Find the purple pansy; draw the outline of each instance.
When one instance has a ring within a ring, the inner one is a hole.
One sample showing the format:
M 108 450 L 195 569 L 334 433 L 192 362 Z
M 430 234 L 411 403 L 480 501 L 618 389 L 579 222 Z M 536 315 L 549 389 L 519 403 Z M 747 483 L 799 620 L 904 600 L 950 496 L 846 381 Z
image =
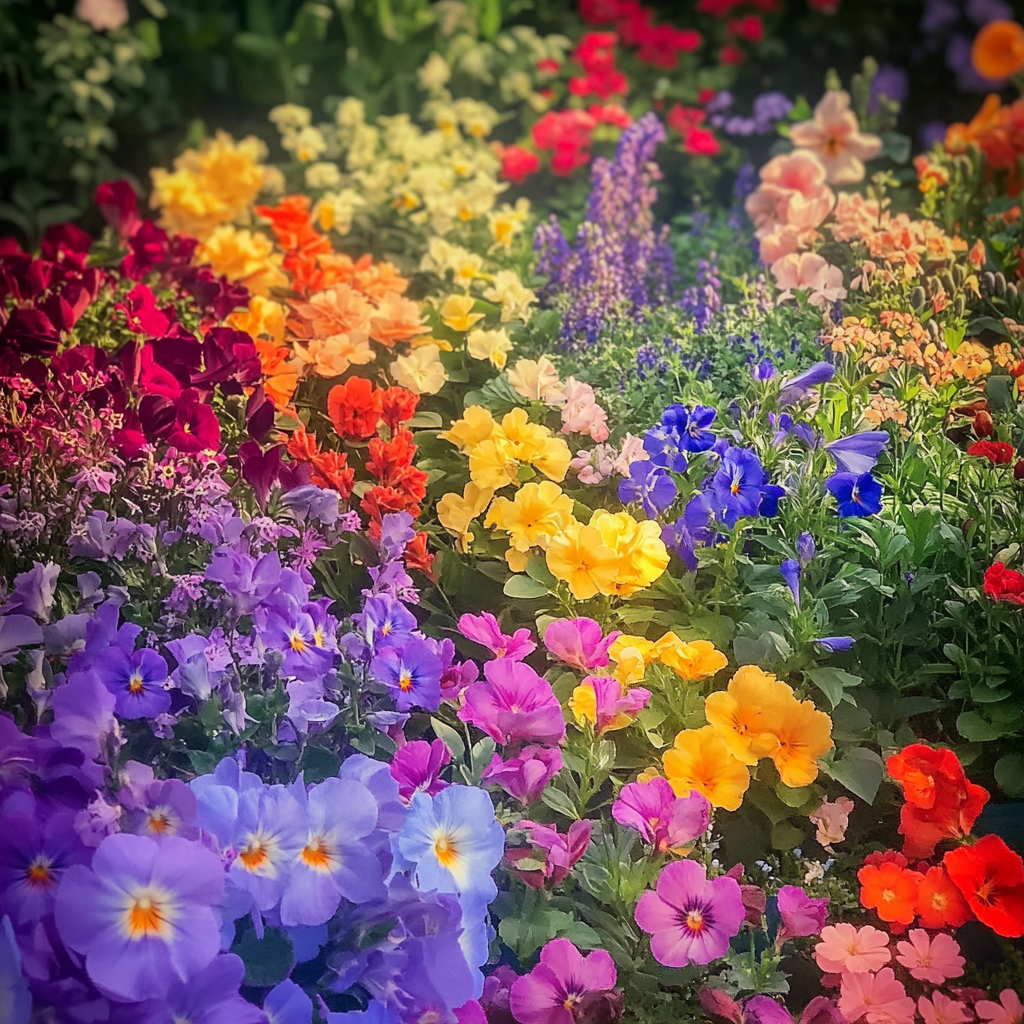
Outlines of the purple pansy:
M 429 711 L 437 710 L 441 699 L 440 684 L 442 664 L 430 641 L 413 636 L 391 638 L 378 648 L 378 652 L 371 662 L 369 668 L 371 675 L 386 686 L 394 699 L 399 712 L 419 708 Z
M 520 1024 L 575 1024 L 576 1018 L 573 1011 L 586 997 L 594 993 L 609 992 L 615 988 L 617 977 L 615 966 L 611 957 L 605 950 L 594 950 L 584 957 L 568 939 L 557 938 L 548 942 L 541 951 L 540 962 L 529 974 L 516 979 L 511 986 L 510 1004 L 513 1015 Z
M 692 842 L 707 830 L 710 820 L 710 804 L 700 793 L 693 791 L 685 797 L 677 796 L 665 778 L 656 777 L 645 783 L 636 782 L 625 785 L 612 805 L 612 817 L 621 825 L 634 829 L 650 844 L 662 852 L 683 847 Z
M 487 786 L 498 785 L 527 808 L 537 800 L 547 784 L 565 765 L 559 748 L 528 744 L 514 757 L 502 758 L 499 754 L 494 755 L 490 764 L 482 773 L 481 784 Z
M 432 796 L 448 785 L 440 776 L 441 771 L 451 762 L 452 754 L 444 741 L 439 738 L 430 743 L 420 740 L 409 742 L 395 753 L 389 767 L 390 774 L 398 784 L 400 797 L 408 803 L 416 792 L 424 792 Z
M 130 655 L 116 647 L 111 647 L 95 660 L 93 670 L 99 679 L 115 697 L 115 712 L 119 717 L 127 719 L 154 718 L 167 712 L 171 706 L 171 695 L 167 689 L 168 675 L 167 662 L 156 651 L 146 648 L 135 651 Z
M 464 692 L 464 704 L 459 710 L 459 718 L 478 727 L 492 737 L 496 743 L 535 742 L 551 745 L 559 744 L 565 735 L 565 721 L 561 704 L 553 692 L 550 684 L 526 664 L 505 659 L 494 659 L 484 665 L 485 681 L 473 683 Z
M 222 954 L 187 981 L 173 980 L 163 1005 L 154 1007 L 148 1015 L 144 1008 L 140 1009 L 139 1024 L 166 1024 L 169 1010 L 171 1022 L 179 1024 L 266 1024 L 267 1019 L 263 1011 L 238 993 L 246 970 L 242 960 L 234 954 Z
M 828 491 L 836 498 L 839 516 L 843 518 L 867 516 L 880 513 L 882 503 L 882 485 L 870 473 L 858 474 L 838 472 L 828 478 L 825 485 Z

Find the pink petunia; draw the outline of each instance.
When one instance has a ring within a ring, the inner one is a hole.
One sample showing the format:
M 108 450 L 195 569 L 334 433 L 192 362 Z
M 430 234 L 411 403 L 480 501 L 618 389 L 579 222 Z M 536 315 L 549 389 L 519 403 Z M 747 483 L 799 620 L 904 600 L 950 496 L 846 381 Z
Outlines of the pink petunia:
M 775 940 L 779 946 L 788 939 L 819 934 L 827 917 L 827 908 L 830 901 L 829 897 L 811 898 L 800 886 L 782 886 L 777 895 L 777 905 L 782 921 Z
M 458 621 L 459 629 L 464 636 L 490 649 L 496 658 L 506 658 L 512 661 L 521 661 L 536 649 L 536 644 L 532 639 L 530 631 L 524 628 L 518 630 L 511 636 L 504 634 L 495 616 L 487 611 L 479 615 L 463 614 Z
M 932 937 L 923 929 L 912 929 L 908 935 L 908 941 L 897 942 L 897 961 L 908 970 L 913 978 L 939 985 L 952 978 L 962 976 L 965 960 L 961 955 L 958 943 L 949 934 L 939 933 Z
M 1005 989 L 1000 993 L 999 1002 L 988 1000 L 980 1000 L 976 1002 L 974 1008 L 979 1018 L 992 1024 L 1021 1024 L 1024 1019 L 1024 1006 L 1019 995 L 1011 989 Z
M 837 974 L 850 973 L 865 973 L 879 970 L 891 960 L 891 953 L 888 946 L 888 934 L 871 926 L 858 929 L 853 925 L 845 922 L 824 927 L 821 933 L 821 941 L 815 946 L 815 958 L 820 968 L 827 973 Z
M 614 989 L 616 982 L 616 970 L 611 956 L 603 950 L 595 950 L 584 957 L 568 939 L 557 938 L 548 942 L 541 952 L 539 964 L 527 975 L 517 978 L 511 985 L 510 1007 L 515 1019 L 523 1024 L 575 1024 L 574 1008 L 593 993 L 609 992 Z
M 608 652 L 612 643 L 622 634 L 617 630 L 605 636 L 599 623 L 589 618 L 581 617 L 572 619 L 557 619 L 549 624 L 543 636 L 543 642 L 548 651 L 561 662 L 585 672 L 608 665 L 609 660 Z
M 964 1003 L 950 998 L 939 991 L 934 991 L 930 999 L 923 995 L 918 998 L 918 1011 L 925 1024 L 964 1024 L 972 1018 Z
M 842 975 L 838 1008 L 847 1021 L 857 1021 L 862 1017 L 866 1018 L 867 1024 L 911 1024 L 914 1018 L 915 1005 L 913 998 L 907 995 L 904 986 L 896 979 L 892 968 L 884 968 L 876 973 L 847 973 Z

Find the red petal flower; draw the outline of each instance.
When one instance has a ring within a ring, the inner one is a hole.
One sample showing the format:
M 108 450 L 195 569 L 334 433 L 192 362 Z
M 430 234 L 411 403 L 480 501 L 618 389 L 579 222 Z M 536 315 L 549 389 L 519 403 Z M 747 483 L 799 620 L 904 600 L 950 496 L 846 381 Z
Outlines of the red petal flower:
M 1015 938 L 1024 936 L 1024 861 L 997 836 L 989 834 L 972 846 L 964 846 L 945 854 L 943 862 L 950 876 L 979 920 L 1001 936 Z

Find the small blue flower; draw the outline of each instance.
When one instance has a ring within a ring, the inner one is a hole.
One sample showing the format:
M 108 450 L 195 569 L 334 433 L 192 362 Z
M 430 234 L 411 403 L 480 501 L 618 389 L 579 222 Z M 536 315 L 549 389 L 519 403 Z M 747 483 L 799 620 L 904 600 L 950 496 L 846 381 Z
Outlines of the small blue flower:
M 800 583 L 802 572 L 800 562 L 795 559 L 788 559 L 783 561 L 780 567 L 780 572 L 783 577 L 793 596 L 796 607 L 799 611 L 801 605 L 800 588 Z
M 765 476 L 761 462 L 753 451 L 733 447 L 722 455 L 720 467 L 712 479 L 711 490 L 720 519 L 731 528 L 741 517 L 757 515 L 762 500 Z
M 881 452 L 885 449 L 889 441 L 889 434 L 884 431 L 867 431 L 846 437 L 842 437 L 826 444 L 825 449 L 835 459 L 838 471 L 860 475 L 868 473 L 873 469 Z
M 813 561 L 816 551 L 815 542 L 813 537 L 809 532 L 804 532 L 799 535 L 796 545 L 797 557 L 802 568 L 806 568 Z
M 640 501 L 648 518 L 654 519 L 672 505 L 678 493 L 677 485 L 665 470 L 644 459 L 630 464 L 630 475 L 619 482 L 618 493 L 619 500 L 624 503 Z
M 650 457 L 650 461 L 657 466 L 675 472 L 682 473 L 686 471 L 688 464 L 686 456 L 681 449 L 679 436 L 674 430 L 658 425 L 648 430 L 645 434 L 643 444 L 644 449 Z
M 833 653 L 837 651 L 847 651 L 851 649 L 855 642 L 854 638 L 850 637 L 823 637 L 812 641 L 828 653 Z
M 868 473 L 857 475 L 852 473 L 836 472 L 826 482 L 826 487 L 837 500 L 839 514 L 842 518 L 873 515 L 880 512 L 883 491 L 881 483 L 876 480 Z
M 785 382 L 780 390 L 777 399 L 778 407 L 784 407 L 793 404 L 807 396 L 812 389 L 831 380 L 835 372 L 835 368 L 832 364 L 825 362 L 819 362 L 797 376 Z

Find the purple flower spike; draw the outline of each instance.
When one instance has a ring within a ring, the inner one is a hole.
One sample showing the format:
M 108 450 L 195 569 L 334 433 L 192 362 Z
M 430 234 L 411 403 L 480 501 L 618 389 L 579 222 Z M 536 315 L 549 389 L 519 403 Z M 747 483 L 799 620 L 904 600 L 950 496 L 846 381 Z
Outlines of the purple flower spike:
M 219 857 L 199 844 L 172 836 L 160 843 L 141 836 L 119 834 L 108 836 L 95 851 L 91 869 L 77 864 L 67 870 L 57 893 L 55 909 L 57 927 L 64 944 L 84 957 L 87 974 L 97 987 L 118 999 L 129 1001 L 165 998 L 176 981 L 189 982 L 213 960 L 220 948 L 219 926 L 212 909 L 222 898 L 225 874 Z
M 521 661 L 537 648 L 528 629 L 519 629 L 512 636 L 504 635 L 494 614 L 484 612 L 479 615 L 465 614 L 460 617 L 458 627 L 464 636 L 490 649 L 496 658 L 507 658 L 513 661 Z
M 530 974 L 516 979 L 511 988 L 510 1006 L 515 1019 L 522 1024 L 576 1024 L 573 1009 L 592 993 L 609 992 L 614 989 L 617 978 L 615 966 L 611 956 L 605 950 L 595 950 L 584 957 L 568 939 L 558 938 L 548 942 L 541 952 L 540 961 Z
M 779 946 L 788 939 L 812 936 L 820 933 L 826 922 L 830 897 L 813 898 L 808 896 L 802 888 L 797 886 L 782 886 L 778 892 L 777 903 L 782 922 L 776 937 L 776 942 Z
M 721 876 L 709 881 L 702 865 L 689 859 L 668 864 L 659 875 L 655 891 L 642 894 L 635 911 L 636 924 L 651 935 L 651 951 L 658 963 L 671 967 L 683 967 L 693 963 L 705 965 L 726 955 L 731 937 L 739 933 L 745 914 L 739 885 L 733 877 Z
M 582 617 L 573 619 L 557 619 L 549 624 L 543 636 L 543 642 L 549 653 L 562 662 L 581 671 L 588 672 L 594 668 L 603 667 L 609 663 L 609 648 L 621 634 L 618 630 L 605 636 L 599 623 L 592 619 Z
M 431 797 L 449 785 L 439 777 L 441 772 L 451 761 L 452 753 L 442 739 L 436 739 L 431 743 L 421 740 L 410 742 L 396 752 L 389 767 L 391 775 L 399 785 L 399 793 L 403 801 L 408 803 L 416 792 L 425 792 Z

